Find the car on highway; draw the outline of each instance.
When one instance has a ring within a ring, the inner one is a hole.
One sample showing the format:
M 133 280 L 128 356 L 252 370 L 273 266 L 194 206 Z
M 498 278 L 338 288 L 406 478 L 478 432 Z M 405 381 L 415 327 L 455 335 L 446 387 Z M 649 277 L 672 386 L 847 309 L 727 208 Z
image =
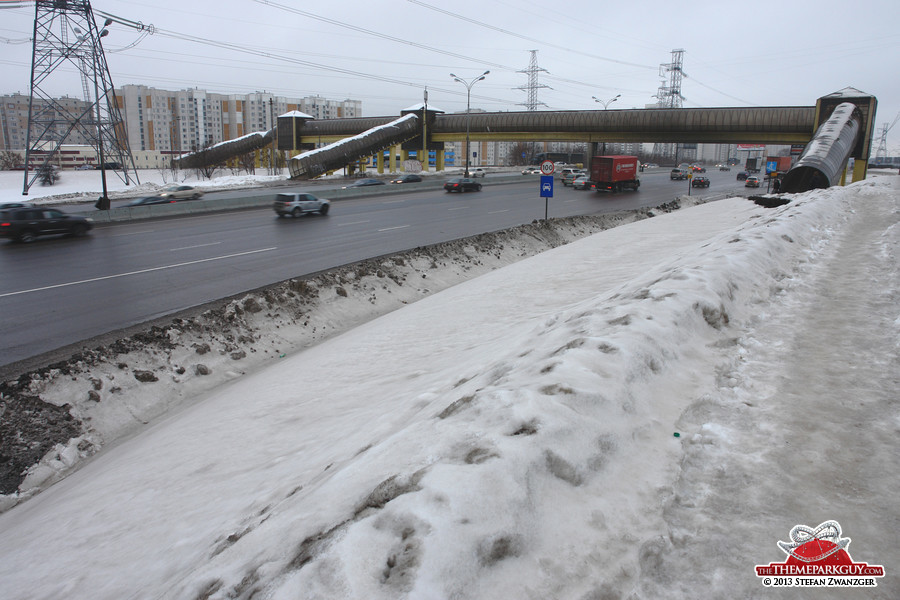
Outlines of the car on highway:
M 457 192 L 480 191 L 483 185 L 470 178 L 455 178 L 444 183 L 444 189 L 448 192 Z
M 594 189 L 594 183 L 590 181 L 588 176 L 586 174 L 582 174 L 574 179 L 572 183 L 573 188 L 579 190 Z
M 360 179 L 351 184 L 345 186 L 341 189 L 351 189 L 355 188 L 372 186 L 381 185 L 385 185 L 384 181 L 372 178 L 367 178 L 363 179 Z
M 684 180 L 688 178 L 689 171 L 685 168 L 678 167 L 671 170 L 670 175 L 670 180 Z
M 697 164 L 692 164 L 690 167 L 693 173 L 694 172 L 705 173 L 706 171 L 705 167 L 701 165 Z
M 414 174 L 407 174 L 391 181 L 392 184 L 400 184 L 409 183 L 422 182 L 422 177 L 418 175 Z
M 710 186 L 710 182 L 708 178 L 703 176 L 697 176 L 692 179 L 691 186 L 694 187 L 700 187 L 707 188 Z
M 471 178 L 482 177 L 482 178 L 486 176 L 486 171 L 482 168 L 473 168 L 475 169 L 470 169 L 470 176 Z
M 0 208 L 0 237 L 10 239 L 18 242 L 27 243 L 34 241 L 38 236 L 63 234 L 77 236 L 84 236 L 93 226 L 91 219 L 76 215 L 71 215 L 55 209 L 32 207 Z
M 584 171 L 580 170 L 572 170 L 564 174 L 561 178 L 564 186 L 572 185 L 575 179 L 580 176 L 585 175 Z
M 159 195 L 161 198 L 184 199 L 191 199 L 195 200 L 200 198 L 203 194 L 203 192 L 191 186 L 183 185 L 173 185 L 164 189 Z
M 83 164 L 82 165 L 76 166 L 74 170 L 93 170 L 95 169 L 93 165 Z
M 730 167 L 729 166 L 721 165 L 718 167 L 720 171 L 730 171 Z
M 760 187 L 760 181 L 758 177 L 754 176 L 748 176 L 745 181 L 745 187 Z
M 317 197 L 308 193 L 281 193 L 276 196 L 273 205 L 273 209 L 277 214 L 279 218 L 289 215 L 293 217 L 298 217 L 304 214 L 312 213 L 316 212 L 322 215 L 327 215 L 330 208 L 330 201 L 326 199 Z
M 531 166 L 529 166 L 522 170 L 522 175 L 542 174 L 539 168 Z
M 737 173 L 737 175 L 736 180 L 740 181 L 742 180 L 746 180 L 750 174 L 746 171 L 741 171 Z
M 177 202 L 178 199 L 159 196 L 148 196 L 142 197 L 133 200 L 124 206 L 140 206 L 145 205 L 168 204 Z

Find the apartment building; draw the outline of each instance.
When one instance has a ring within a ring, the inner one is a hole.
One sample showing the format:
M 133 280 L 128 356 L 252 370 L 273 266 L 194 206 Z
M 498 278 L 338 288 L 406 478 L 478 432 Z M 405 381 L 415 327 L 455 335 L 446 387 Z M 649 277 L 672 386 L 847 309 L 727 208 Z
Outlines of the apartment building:
M 23 151 L 26 147 L 29 113 L 30 96 L 17 93 L 0 96 L 0 150 L 12 150 Z M 47 128 L 47 134 L 43 136 L 43 140 L 60 140 L 65 135 L 70 123 L 87 110 L 92 104 L 76 98 L 62 97 L 54 100 L 55 106 L 40 98 L 35 98 L 34 111 L 42 129 Z M 92 143 L 80 130 L 74 130 L 65 139 L 66 144 L 77 145 L 88 145 Z
M 323 119 L 362 116 L 361 102 L 357 100 L 332 101 L 318 96 L 299 98 L 288 98 L 265 92 L 256 92 L 248 94 L 219 94 L 196 88 L 176 91 L 165 90 L 139 85 L 126 85 L 116 91 L 120 106 L 124 113 L 131 152 L 154 151 L 168 154 L 188 152 L 224 141 L 238 138 L 250 133 L 272 129 L 279 115 L 295 110 Z

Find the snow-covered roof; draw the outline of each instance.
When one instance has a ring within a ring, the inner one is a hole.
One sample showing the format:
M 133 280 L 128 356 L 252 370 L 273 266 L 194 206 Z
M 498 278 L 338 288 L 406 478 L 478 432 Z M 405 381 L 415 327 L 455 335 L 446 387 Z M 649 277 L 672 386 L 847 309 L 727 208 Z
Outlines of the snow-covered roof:
M 307 119 L 312 119 L 316 118 L 311 115 L 298 111 L 294 110 L 278 116 L 281 117 L 304 118 Z
M 433 105 L 429 105 L 427 106 L 423 103 L 418 103 L 418 104 L 402 109 L 401 112 L 420 111 L 425 107 L 429 113 L 430 112 L 444 113 L 447 112 Z

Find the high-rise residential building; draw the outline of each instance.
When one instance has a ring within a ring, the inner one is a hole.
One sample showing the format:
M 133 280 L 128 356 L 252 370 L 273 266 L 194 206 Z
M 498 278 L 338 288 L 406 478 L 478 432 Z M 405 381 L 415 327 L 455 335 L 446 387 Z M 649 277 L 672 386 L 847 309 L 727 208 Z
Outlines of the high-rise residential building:
M 225 94 L 211 93 L 197 88 L 177 91 L 162 90 L 140 85 L 126 85 L 115 91 L 127 125 L 128 137 L 132 152 L 153 151 L 164 153 L 183 153 L 206 147 L 223 141 L 235 139 L 251 133 L 273 129 L 279 115 L 295 110 L 323 119 L 361 116 L 361 102 L 357 100 L 332 101 L 318 96 L 299 98 L 288 98 L 265 92 L 257 92 L 246 94 Z
M 51 109 L 48 101 L 35 97 L 33 110 L 40 123 L 40 128 L 46 131 L 43 140 L 60 140 L 66 135 L 65 143 L 75 145 L 90 145 L 91 141 L 79 130 L 73 130 L 66 136 L 70 124 L 89 109 L 91 103 L 75 98 L 64 97 L 55 99 L 56 107 Z M 24 151 L 26 147 L 29 116 L 29 106 L 30 96 L 17 93 L 0 96 L 0 150 L 9 150 Z

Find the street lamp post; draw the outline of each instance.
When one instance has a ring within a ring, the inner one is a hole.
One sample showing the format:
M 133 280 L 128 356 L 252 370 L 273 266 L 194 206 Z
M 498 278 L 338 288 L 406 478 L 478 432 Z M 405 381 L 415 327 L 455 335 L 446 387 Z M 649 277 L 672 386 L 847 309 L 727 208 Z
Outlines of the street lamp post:
M 622 94 L 617 94 L 616 96 L 606 101 L 601 100 L 595 96 L 591 96 L 594 100 L 602 105 L 605 111 L 611 103 L 616 101 Z M 603 142 L 602 151 L 601 149 L 601 154 L 605 155 L 605 142 Z
M 486 70 L 484 73 L 468 82 L 451 73 L 450 76 L 456 81 L 461 83 L 466 87 L 467 91 L 466 129 L 466 148 L 465 177 L 469 178 L 469 160 L 470 156 L 469 133 L 469 121 L 471 88 L 472 88 L 476 82 L 485 79 L 485 76 L 491 72 Z

